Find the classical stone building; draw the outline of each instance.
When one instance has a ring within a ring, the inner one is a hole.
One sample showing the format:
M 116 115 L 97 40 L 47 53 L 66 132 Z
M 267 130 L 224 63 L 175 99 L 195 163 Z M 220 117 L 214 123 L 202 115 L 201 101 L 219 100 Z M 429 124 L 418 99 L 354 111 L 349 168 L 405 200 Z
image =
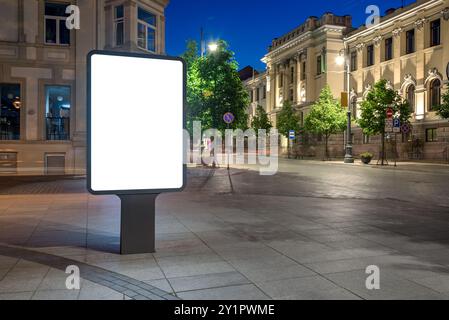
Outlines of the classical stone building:
M 412 131 L 405 135 L 390 135 L 388 141 L 388 157 L 402 159 L 448 160 L 449 123 L 436 115 L 434 106 L 441 103 L 441 96 L 446 89 L 449 58 L 449 32 L 444 32 L 449 30 L 449 0 L 420 0 L 404 8 L 387 10 L 380 23 L 370 28 L 363 26 L 357 29 L 351 28 L 351 16 L 341 17 L 328 13 L 319 18 L 310 17 L 302 26 L 273 41 L 266 56 L 262 59 L 267 65 L 266 73 L 245 82 L 250 92 L 257 88 L 260 79 L 266 81 L 266 109 L 275 125 L 276 117 L 284 101 L 291 101 L 299 114 L 302 122 L 325 84 L 329 84 L 335 97 L 340 99 L 340 93 L 346 91 L 344 66 L 336 64 L 336 58 L 345 53 L 350 65 L 350 105 L 353 117 L 357 119 L 360 115 L 360 105 L 375 82 L 381 79 L 387 79 L 390 85 L 409 101 L 412 109 Z M 369 151 L 377 156 L 379 152 L 380 137 L 376 136 L 370 137 L 363 134 L 355 121 L 353 125 L 354 155 Z M 302 136 L 301 144 L 312 145 L 304 155 L 320 157 L 322 153 L 320 137 Z M 345 134 L 330 137 L 330 151 L 332 156 L 344 156 Z M 254 100 L 249 109 L 250 115 L 254 108 Z
M 447 158 L 447 145 L 449 141 L 449 122 L 441 119 L 435 114 L 435 106 L 441 103 L 441 96 L 448 82 L 446 72 L 449 61 L 449 0 L 419 0 L 405 8 L 389 10 L 378 25 L 368 29 L 364 27 L 357 29 L 346 36 L 345 43 L 350 60 L 351 76 L 350 86 L 351 92 L 350 99 L 355 119 L 360 115 L 360 104 L 369 90 L 375 82 L 381 79 L 387 79 L 390 85 L 409 101 L 413 115 L 412 120 L 413 129 L 411 133 L 397 137 L 392 136 L 390 140 L 397 140 L 397 146 L 392 150 L 397 150 L 397 156 L 403 159 L 426 159 L 443 160 Z M 364 136 L 359 128 L 354 126 L 355 154 L 366 151 L 378 154 L 379 137 L 370 137 Z
M 248 66 L 240 71 L 240 77 L 244 84 L 245 88 L 247 88 L 250 99 L 250 104 L 248 107 L 248 115 L 249 125 L 251 125 L 252 119 L 255 115 L 257 107 L 260 106 L 265 110 L 267 110 L 267 81 L 266 72 L 259 72 Z
M 301 114 L 307 113 L 311 104 L 317 99 L 321 90 L 326 84 L 330 84 L 335 97 L 339 97 L 343 87 L 343 69 L 334 62 L 336 58 L 344 47 L 343 38 L 346 33 L 351 30 L 351 16 L 337 16 L 327 12 L 321 18 L 311 17 L 303 24 L 294 30 L 279 38 L 273 40 L 268 52 L 263 59 L 267 66 L 267 109 L 274 124 L 276 123 L 276 116 L 285 101 L 291 101 Z
M 42 174 L 49 173 L 84 173 L 86 162 L 86 55 L 93 49 L 120 50 L 163 54 L 165 50 L 165 23 L 164 12 L 169 0 L 78 0 L 74 1 L 50 0 L 0 0 L 0 86 L 1 100 L 0 131 L 0 170 L 10 172 Z M 70 29 L 66 27 L 66 19 L 73 11 L 66 13 L 66 7 L 73 4 L 79 8 L 80 20 L 80 29 Z

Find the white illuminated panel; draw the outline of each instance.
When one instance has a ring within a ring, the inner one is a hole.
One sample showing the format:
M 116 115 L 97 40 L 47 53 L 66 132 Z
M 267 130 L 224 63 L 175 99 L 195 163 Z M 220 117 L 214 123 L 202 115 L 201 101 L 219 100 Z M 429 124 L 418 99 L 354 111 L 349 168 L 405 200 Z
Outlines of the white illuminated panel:
M 91 58 L 90 139 L 90 170 L 89 185 L 92 192 L 166 190 L 181 189 L 184 183 L 183 142 L 184 71 L 182 61 L 136 57 L 93 54 Z

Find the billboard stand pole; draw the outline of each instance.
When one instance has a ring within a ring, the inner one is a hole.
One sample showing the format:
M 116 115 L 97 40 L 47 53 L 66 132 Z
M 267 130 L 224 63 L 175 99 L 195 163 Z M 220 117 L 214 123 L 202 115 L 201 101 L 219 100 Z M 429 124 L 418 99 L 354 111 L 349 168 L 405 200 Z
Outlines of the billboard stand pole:
M 156 199 L 159 194 L 139 194 L 137 195 L 117 195 L 121 200 L 121 221 L 120 244 L 120 253 L 123 255 L 138 254 L 155 253 L 155 209 Z

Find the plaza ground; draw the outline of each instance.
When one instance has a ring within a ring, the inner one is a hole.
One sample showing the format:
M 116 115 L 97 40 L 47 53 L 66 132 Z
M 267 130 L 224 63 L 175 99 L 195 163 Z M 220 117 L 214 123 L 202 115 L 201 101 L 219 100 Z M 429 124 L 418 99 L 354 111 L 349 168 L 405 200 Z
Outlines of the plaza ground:
M 280 160 L 280 172 L 274 176 L 262 176 L 252 167 L 232 168 L 230 176 L 225 169 L 189 169 L 189 182 L 185 192 L 160 195 L 157 204 L 157 254 L 119 256 L 120 201 L 115 196 L 91 196 L 85 190 L 85 180 L 78 178 L 36 180 L 24 177 L 0 177 L 0 299 L 242 299 L 449 299 L 449 166 L 422 164 L 400 164 L 398 168 L 289 160 Z M 372 264 L 381 269 L 381 290 L 367 291 L 365 269 Z M 81 290 L 67 290 L 65 268 L 75 264 L 81 269 Z

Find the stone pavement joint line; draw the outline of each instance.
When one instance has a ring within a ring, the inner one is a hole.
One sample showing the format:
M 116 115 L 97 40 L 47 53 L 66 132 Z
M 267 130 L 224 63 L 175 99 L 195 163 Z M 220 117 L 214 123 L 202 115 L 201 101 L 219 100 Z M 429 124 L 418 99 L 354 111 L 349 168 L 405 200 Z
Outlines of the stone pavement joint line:
M 127 276 L 101 268 L 93 266 L 77 261 L 58 256 L 26 249 L 22 248 L 0 245 L 0 255 L 10 257 L 19 258 L 51 267 L 65 272 L 67 266 L 75 265 L 79 267 L 81 278 L 106 287 L 123 294 L 128 297 L 135 300 L 180 300 L 180 299 L 162 290 L 150 285 Z

